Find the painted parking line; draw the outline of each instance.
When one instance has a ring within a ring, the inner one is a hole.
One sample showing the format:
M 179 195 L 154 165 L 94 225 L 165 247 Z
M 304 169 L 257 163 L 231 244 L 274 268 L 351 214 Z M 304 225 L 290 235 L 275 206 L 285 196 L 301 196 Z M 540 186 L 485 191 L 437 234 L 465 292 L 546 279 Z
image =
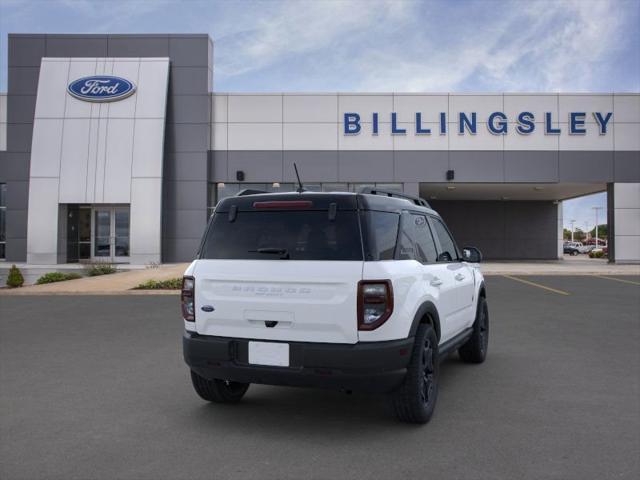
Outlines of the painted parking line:
M 633 280 L 628 280 L 612 277 L 601 275 L 593 275 L 594 277 L 615 281 L 640 286 L 640 282 L 632 281 Z
M 552 292 L 558 294 L 566 296 L 570 296 L 570 293 L 565 291 L 553 288 L 534 282 L 509 275 L 502 275 L 505 277 L 512 280 L 535 287 Z

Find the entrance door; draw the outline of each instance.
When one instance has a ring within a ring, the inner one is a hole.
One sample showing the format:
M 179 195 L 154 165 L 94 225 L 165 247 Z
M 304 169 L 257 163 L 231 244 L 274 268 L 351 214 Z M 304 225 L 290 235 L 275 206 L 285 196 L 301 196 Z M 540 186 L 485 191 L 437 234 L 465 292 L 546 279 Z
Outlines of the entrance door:
M 93 260 L 117 263 L 125 263 L 129 261 L 129 232 L 130 226 L 129 211 L 129 207 L 94 207 L 92 231 L 93 229 Z

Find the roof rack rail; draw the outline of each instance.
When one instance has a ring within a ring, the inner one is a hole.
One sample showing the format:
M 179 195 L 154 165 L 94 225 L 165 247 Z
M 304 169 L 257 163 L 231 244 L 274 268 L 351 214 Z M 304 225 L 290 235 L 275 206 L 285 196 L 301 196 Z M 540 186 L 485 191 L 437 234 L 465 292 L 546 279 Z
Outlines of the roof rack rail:
M 383 196 L 399 198 L 407 200 L 417 205 L 422 206 L 427 208 L 431 208 L 427 201 L 419 197 L 407 194 L 400 192 L 380 189 L 376 188 L 366 187 L 361 190 L 360 193 L 376 195 L 383 195 Z
M 244 189 L 237 192 L 235 196 L 242 196 L 259 194 L 263 194 L 270 193 L 265 191 L 254 189 Z

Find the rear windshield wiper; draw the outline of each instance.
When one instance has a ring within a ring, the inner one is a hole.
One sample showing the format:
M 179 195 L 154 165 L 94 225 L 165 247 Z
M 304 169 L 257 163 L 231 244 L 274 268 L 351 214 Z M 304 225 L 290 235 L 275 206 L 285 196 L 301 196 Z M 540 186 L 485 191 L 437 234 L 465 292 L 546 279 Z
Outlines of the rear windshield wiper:
M 279 254 L 281 259 L 291 259 L 287 249 L 286 248 L 266 247 L 263 248 L 259 248 L 256 250 L 249 250 L 250 253 L 273 254 Z

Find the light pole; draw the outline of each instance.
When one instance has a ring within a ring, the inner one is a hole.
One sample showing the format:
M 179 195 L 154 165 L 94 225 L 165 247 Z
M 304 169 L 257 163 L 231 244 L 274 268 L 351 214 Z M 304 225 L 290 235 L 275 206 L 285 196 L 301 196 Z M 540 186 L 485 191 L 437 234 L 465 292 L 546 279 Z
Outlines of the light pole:
M 603 209 L 603 207 L 594 207 L 596 206 L 592 207 L 595 211 L 595 220 L 596 218 L 595 227 L 595 238 L 596 244 L 595 246 L 597 250 L 598 246 L 598 211 Z
M 576 222 L 576 220 L 572 220 L 570 221 L 571 225 L 571 242 L 574 242 L 574 225 Z

